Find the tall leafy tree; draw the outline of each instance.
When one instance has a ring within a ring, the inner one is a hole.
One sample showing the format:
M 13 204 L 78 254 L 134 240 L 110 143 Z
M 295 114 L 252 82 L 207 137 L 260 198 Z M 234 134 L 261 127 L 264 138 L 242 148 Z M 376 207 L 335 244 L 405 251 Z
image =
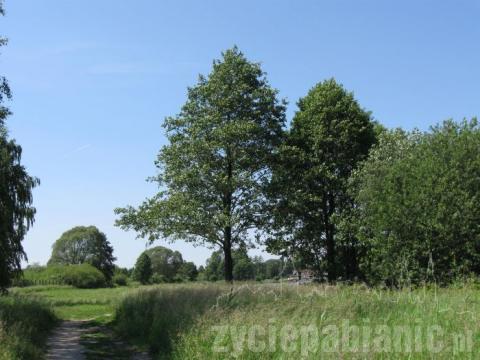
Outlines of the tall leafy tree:
M 248 242 L 250 231 L 256 227 L 263 200 L 263 187 L 269 178 L 271 157 L 280 143 L 285 119 L 285 103 L 277 99 L 277 90 L 271 88 L 259 64 L 248 61 L 235 46 L 223 53 L 221 60 L 214 61 L 212 72 L 206 77 L 200 76 L 198 83 L 188 90 L 188 99 L 178 116 L 167 118 L 164 123 L 169 143 L 161 149 L 156 164 L 161 173 L 153 179 L 160 185 L 161 191 L 138 208 L 129 207 L 115 210 L 120 217 L 116 224 L 125 229 L 134 229 L 141 236 L 148 236 L 151 241 L 162 237 L 173 241 L 179 239 L 196 244 L 218 247 L 222 250 L 225 260 L 225 279 L 230 282 L 233 278 L 232 249 Z
M 32 205 L 32 189 L 39 184 L 39 180 L 29 175 L 21 163 L 22 149 L 14 140 L 9 139 L 7 129 L 5 125 L 5 120 L 10 114 L 9 109 L 3 105 L 4 101 L 11 98 L 11 93 L 7 80 L 0 75 L 0 292 L 4 292 L 11 283 L 12 278 L 19 274 L 21 270 L 21 261 L 27 259 L 22 243 L 24 236 L 34 221 L 35 209 Z M 6 39 L 0 37 L 0 47 L 6 44 Z M 0 15 L 4 14 L 2 3 L 0 1 Z
M 355 238 L 341 244 L 337 244 L 335 220 L 344 210 L 352 206 L 352 202 L 346 191 L 348 178 L 359 162 L 365 159 L 375 139 L 374 125 L 369 113 L 362 109 L 351 93 L 347 91 L 333 79 L 319 83 L 311 89 L 307 95 L 298 102 L 299 109 L 294 117 L 288 138 L 279 155 L 270 188 L 271 204 L 270 238 L 266 241 L 270 251 L 289 256 L 301 262 L 304 266 L 313 268 L 322 274 L 326 272 L 331 282 L 339 276 L 352 275 L 347 273 L 345 264 L 355 264 L 357 260 Z
M 88 263 L 95 267 L 103 273 L 109 282 L 112 278 L 115 267 L 114 264 L 115 258 L 113 255 L 113 248 L 107 239 L 105 234 L 101 232 L 94 226 L 77 226 L 63 233 L 61 237 L 52 245 L 52 254 L 48 264 L 68 265 Z

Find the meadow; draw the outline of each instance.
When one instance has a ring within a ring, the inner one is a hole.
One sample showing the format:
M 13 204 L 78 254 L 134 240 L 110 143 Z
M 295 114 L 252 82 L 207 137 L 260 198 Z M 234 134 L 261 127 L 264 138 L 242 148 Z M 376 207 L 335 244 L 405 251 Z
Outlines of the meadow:
M 154 359 L 281 359 L 292 358 L 315 359 L 320 358 L 367 359 L 473 359 L 480 351 L 480 286 L 474 282 L 463 283 L 444 288 L 429 286 L 400 290 L 379 289 L 358 285 L 296 285 L 284 283 L 251 283 L 236 283 L 233 287 L 224 283 L 196 283 L 122 287 L 86 290 L 63 286 L 38 286 L 14 289 L 10 296 L 23 301 L 38 301 L 50 307 L 59 319 L 89 319 L 107 326 L 117 336 L 140 348 L 149 350 Z
M 48 304 L 32 299 L 14 296 L 0 297 L 0 360 L 25 359 L 38 359 L 43 356 L 44 344 L 49 331 L 53 329 L 57 322 L 57 318 Z

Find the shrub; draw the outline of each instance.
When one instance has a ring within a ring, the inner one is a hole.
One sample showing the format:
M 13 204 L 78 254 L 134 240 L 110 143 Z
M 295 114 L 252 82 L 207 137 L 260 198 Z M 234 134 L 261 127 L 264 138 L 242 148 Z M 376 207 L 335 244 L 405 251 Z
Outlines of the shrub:
M 115 285 L 122 286 L 126 286 L 128 283 L 128 278 L 125 274 L 121 273 L 118 273 L 113 276 L 112 280 Z
M 42 349 L 48 333 L 56 323 L 56 319 L 51 309 L 45 304 L 36 301 L 11 295 L 0 298 L 0 360 L 23 359 L 39 359 L 43 358 L 43 353 Z
M 80 288 L 92 288 L 105 287 L 107 284 L 105 276 L 97 269 L 91 265 L 85 263 L 80 265 L 51 265 L 44 267 L 28 268 L 23 272 L 23 276 L 16 280 L 14 284 L 16 286 L 47 285 L 71 285 Z
M 88 264 L 83 264 L 79 265 L 72 265 L 64 267 L 65 271 L 63 275 L 63 278 L 66 284 L 71 285 L 78 288 L 97 288 L 106 286 L 106 280 L 104 275 L 99 270 L 92 266 Z
M 157 274 L 153 274 L 151 278 L 151 282 L 154 284 L 159 284 L 167 282 L 166 276 L 159 274 L 155 273 Z

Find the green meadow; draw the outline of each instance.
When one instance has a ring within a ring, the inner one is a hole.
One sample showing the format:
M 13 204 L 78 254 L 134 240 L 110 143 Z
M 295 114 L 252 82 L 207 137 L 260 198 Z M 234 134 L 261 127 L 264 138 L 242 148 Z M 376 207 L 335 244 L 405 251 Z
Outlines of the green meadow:
M 316 359 L 320 358 L 365 359 L 473 359 L 480 350 L 480 286 L 473 282 L 442 288 L 431 286 L 400 290 L 375 289 L 357 285 L 296 285 L 284 283 L 265 283 L 245 282 L 231 286 L 224 283 L 199 283 L 120 287 L 103 289 L 77 289 L 65 286 L 39 286 L 13 289 L 12 294 L 3 300 L 2 307 L 8 299 L 20 307 L 35 301 L 52 310 L 59 320 L 89 320 L 106 328 L 116 337 L 141 349 L 148 350 L 154 359 L 282 359 L 293 358 Z M 100 342 L 97 347 L 108 346 L 110 338 L 98 333 Z

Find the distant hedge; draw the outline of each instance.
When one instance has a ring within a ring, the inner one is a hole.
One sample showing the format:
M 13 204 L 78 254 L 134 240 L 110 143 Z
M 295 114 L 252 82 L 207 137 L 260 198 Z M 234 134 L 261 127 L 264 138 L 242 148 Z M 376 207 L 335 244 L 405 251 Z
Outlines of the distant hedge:
M 91 265 L 87 264 L 81 264 L 79 265 L 62 265 L 40 266 L 30 267 L 24 270 L 23 277 L 16 280 L 13 285 L 18 286 L 47 285 L 70 285 L 79 288 L 92 288 L 107 287 L 107 282 L 105 276 L 97 269 Z
M 65 272 L 63 276 L 64 281 L 67 285 L 71 285 L 78 288 L 98 288 L 106 286 L 106 279 L 104 275 L 97 269 L 91 265 L 87 264 L 82 264 L 78 265 L 70 265 L 65 267 Z

